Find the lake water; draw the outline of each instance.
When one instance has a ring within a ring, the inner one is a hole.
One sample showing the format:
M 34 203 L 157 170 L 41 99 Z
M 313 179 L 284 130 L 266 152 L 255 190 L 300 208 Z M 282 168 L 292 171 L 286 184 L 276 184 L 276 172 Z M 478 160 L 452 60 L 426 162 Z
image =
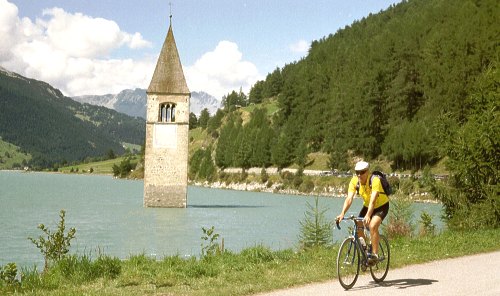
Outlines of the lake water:
M 143 208 L 143 181 L 119 180 L 107 176 L 12 172 L 0 171 L 0 266 L 13 261 L 19 266 L 43 265 L 43 258 L 40 252 L 27 238 L 38 238 L 42 233 L 37 227 L 41 222 L 54 231 L 59 221 L 59 210 L 66 209 L 66 227 L 76 227 L 76 237 L 72 242 L 71 251 L 81 254 L 89 252 L 95 256 L 99 249 L 106 254 L 125 259 L 131 255 L 144 254 L 161 259 L 166 255 L 197 256 L 201 253 L 202 227 L 208 228 L 213 226 L 224 240 L 225 248 L 235 252 L 260 244 L 276 249 L 297 248 L 300 225 L 308 208 L 307 204 L 314 204 L 314 197 L 213 189 L 190 186 L 188 190 L 188 207 L 184 209 Z M 424 210 L 434 216 L 434 223 L 441 227 L 441 204 L 414 204 L 414 219 L 420 218 L 420 211 Z M 344 199 L 320 197 L 320 208 L 327 208 L 326 217 L 332 219 L 340 212 Z M 356 214 L 362 204 L 360 199 L 355 199 L 352 209 Z M 345 236 L 344 232 L 334 230 L 334 236 L 337 240 Z

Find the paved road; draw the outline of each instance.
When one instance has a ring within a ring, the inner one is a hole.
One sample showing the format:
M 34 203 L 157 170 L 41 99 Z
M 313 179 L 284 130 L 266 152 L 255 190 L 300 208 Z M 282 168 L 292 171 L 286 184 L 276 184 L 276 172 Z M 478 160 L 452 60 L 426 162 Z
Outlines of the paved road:
M 331 281 L 271 292 L 257 295 L 264 296 L 272 296 L 337 295 L 341 294 L 350 295 L 368 295 L 372 296 L 391 295 L 402 295 L 406 296 L 415 295 L 487 295 L 500 296 L 500 251 L 496 252 L 437 261 L 429 263 L 409 266 L 402 268 L 390 270 L 384 282 L 380 284 L 375 284 L 368 273 L 361 274 L 354 287 L 346 292 L 340 285 L 336 279 Z

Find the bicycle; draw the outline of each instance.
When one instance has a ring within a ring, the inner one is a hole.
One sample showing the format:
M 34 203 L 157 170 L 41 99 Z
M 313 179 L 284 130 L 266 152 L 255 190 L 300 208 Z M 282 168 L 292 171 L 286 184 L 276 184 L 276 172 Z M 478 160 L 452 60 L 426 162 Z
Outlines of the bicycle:
M 363 272 L 369 268 L 373 280 L 378 283 L 383 281 L 387 275 L 389 269 L 390 257 L 390 249 L 388 240 L 384 235 L 380 235 L 378 254 L 378 261 L 373 265 L 370 264 L 368 259 L 371 254 L 371 244 L 368 239 L 368 231 L 366 231 L 364 236 L 366 240 L 366 247 L 364 247 L 360 238 L 364 231 L 363 218 L 356 217 L 352 215 L 348 218 L 343 218 L 342 221 L 352 221 L 354 225 L 352 232 L 342 243 L 339 249 L 337 260 L 337 272 L 339 281 L 342 287 L 347 290 L 353 287 L 360 273 L 360 267 Z M 339 223 L 341 221 L 336 221 L 337 228 L 341 230 Z

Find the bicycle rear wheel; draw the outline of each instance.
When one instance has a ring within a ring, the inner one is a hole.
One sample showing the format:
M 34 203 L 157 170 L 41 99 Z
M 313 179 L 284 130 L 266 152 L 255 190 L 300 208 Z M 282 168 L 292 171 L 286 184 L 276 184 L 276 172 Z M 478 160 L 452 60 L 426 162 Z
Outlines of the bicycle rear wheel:
M 388 240 L 384 235 L 380 235 L 379 247 L 378 252 L 378 257 L 379 257 L 378 261 L 375 265 L 370 267 L 371 275 L 375 282 L 382 282 L 387 275 L 389 269 L 390 259 L 390 248 Z
M 355 242 L 353 238 L 346 238 L 342 243 L 340 247 L 337 259 L 337 272 L 339 281 L 342 287 L 347 290 L 353 287 L 359 275 L 360 263 L 359 251 Z

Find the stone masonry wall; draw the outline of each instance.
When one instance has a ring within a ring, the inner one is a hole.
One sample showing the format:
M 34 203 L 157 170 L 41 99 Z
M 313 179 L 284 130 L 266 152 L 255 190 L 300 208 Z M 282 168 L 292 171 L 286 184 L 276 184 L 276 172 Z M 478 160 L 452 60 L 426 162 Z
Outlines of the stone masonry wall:
M 145 163 L 144 186 L 144 207 L 175 207 L 184 208 L 187 204 L 187 178 L 188 162 L 189 96 L 183 95 L 178 96 L 166 95 L 148 95 L 148 105 L 146 129 Z M 158 122 L 158 108 L 161 103 L 176 103 L 176 111 L 175 122 Z

